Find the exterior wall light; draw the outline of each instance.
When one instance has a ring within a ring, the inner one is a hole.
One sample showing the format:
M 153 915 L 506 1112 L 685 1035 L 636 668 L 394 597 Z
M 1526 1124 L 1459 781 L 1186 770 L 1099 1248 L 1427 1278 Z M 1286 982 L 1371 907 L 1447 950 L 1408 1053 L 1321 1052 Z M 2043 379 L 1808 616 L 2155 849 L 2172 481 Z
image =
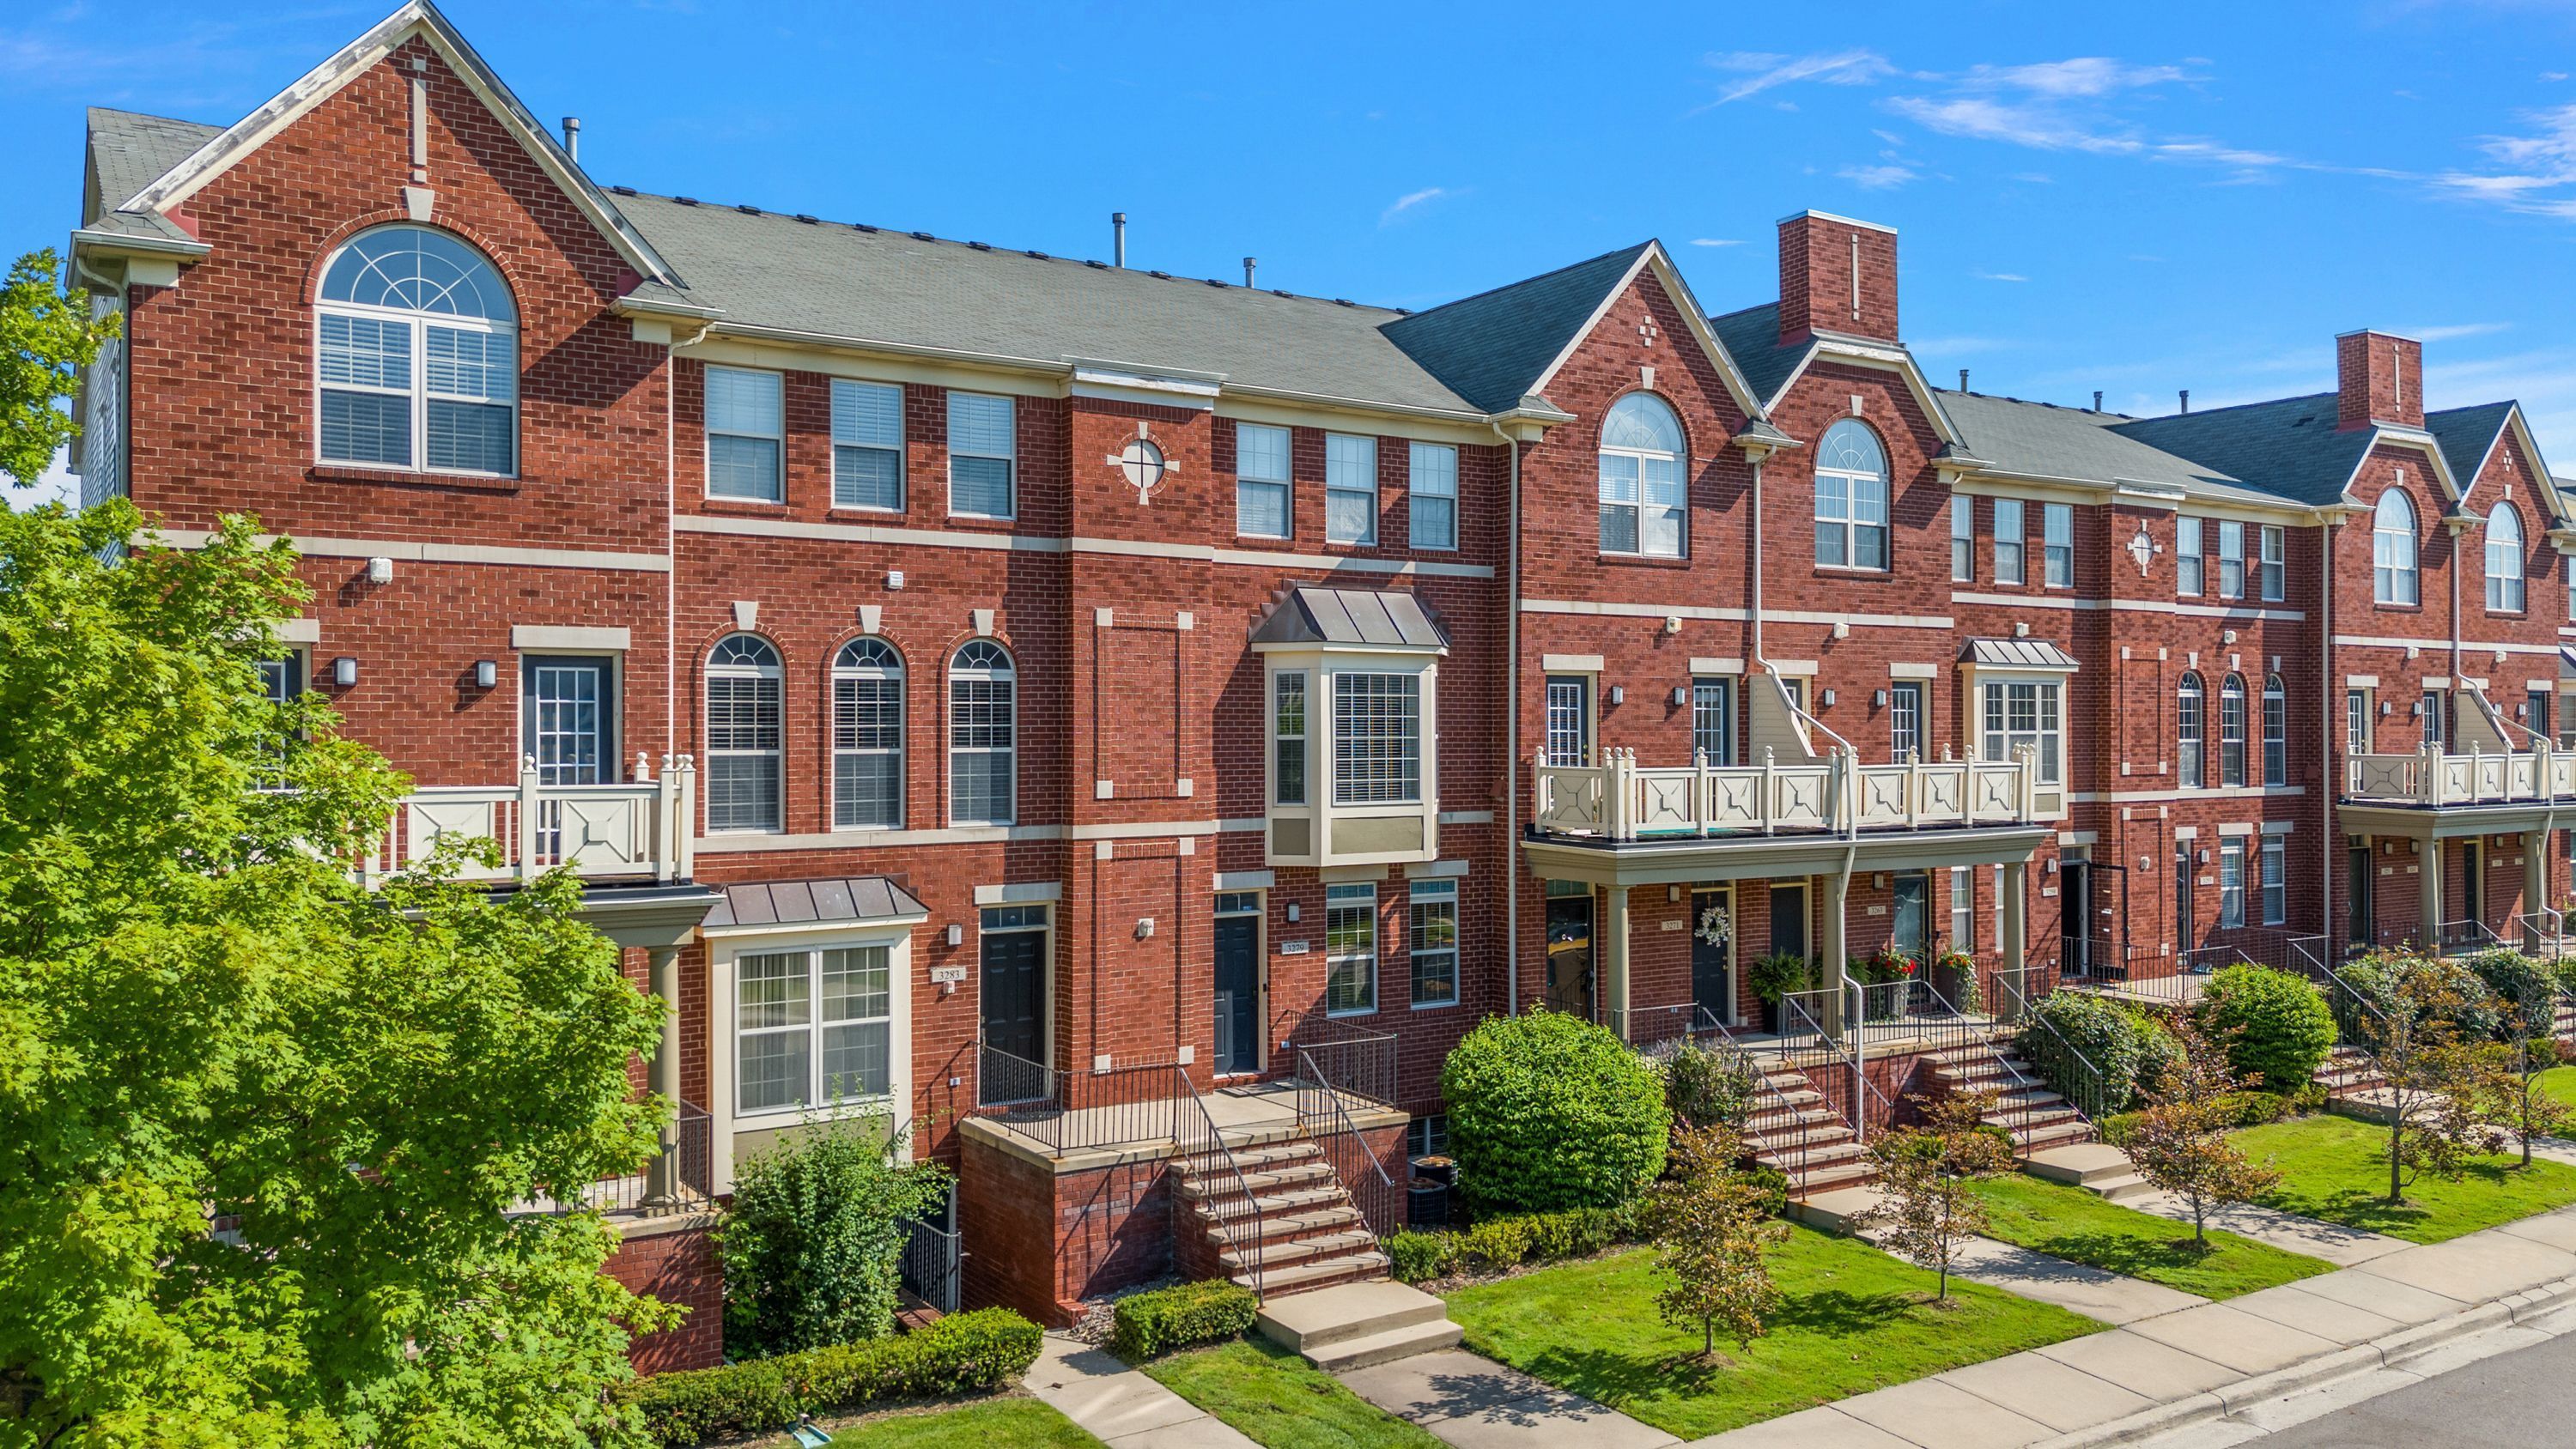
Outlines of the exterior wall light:
M 354 686 L 358 677 L 358 662 L 354 657 L 342 656 L 332 660 L 332 676 L 334 685 L 343 688 Z
M 954 947 L 962 945 L 964 936 L 962 924 L 952 923 L 945 927 L 945 941 L 948 946 Z
M 489 658 L 475 661 L 473 674 L 475 686 L 481 689 L 491 689 L 497 685 L 497 663 Z

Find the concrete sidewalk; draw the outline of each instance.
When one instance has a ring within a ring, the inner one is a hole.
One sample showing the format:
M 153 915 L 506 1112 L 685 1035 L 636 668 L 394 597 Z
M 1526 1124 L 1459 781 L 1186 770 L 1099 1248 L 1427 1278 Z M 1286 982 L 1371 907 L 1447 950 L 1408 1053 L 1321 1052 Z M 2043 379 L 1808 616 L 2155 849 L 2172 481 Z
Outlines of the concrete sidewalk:
M 1103 1349 L 1092 1348 L 1062 1333 L 1047 1333 L 1039 1357 L 1023 1377 L 1030 1392 L 1115 1449 L 1258 1449 L 1256 1443 Z
M 1343 1383 L 1378 1407 L 1416 1424 L 1457 1449 L 1485 1449 L 1489 1446 L 1578 1446 L 1582 1449 L 1655 1449 L 1680 1443 L 1673 1435 L 1463 1349 L 1446 1349 L 1338 1374 Z
M 2334 1272 L 2239 1297 L 2137 1319 L 2108 1331 L 1858 1396 L 1697 1442 L 1732 1449 L 2065 1449 L 2120 1442 L 2201 1422 L 2323 1382 L 2414 1361 L 2464 1335 L 2528 1320 L 2576 1300 L 2576 1207 L 2431 1245 L 2401 1244 Z

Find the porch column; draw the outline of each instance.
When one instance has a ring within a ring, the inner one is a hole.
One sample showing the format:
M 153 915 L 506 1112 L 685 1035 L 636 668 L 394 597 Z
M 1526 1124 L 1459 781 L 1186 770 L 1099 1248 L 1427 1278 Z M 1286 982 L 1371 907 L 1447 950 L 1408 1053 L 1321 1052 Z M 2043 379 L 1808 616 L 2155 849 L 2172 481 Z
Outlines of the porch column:
M 2007 973 L 2019 973 L 2026 964 L 2026 891 L 2027 862 L 2005 864 L 2000 873 L 2000 897 L 1998 909 L 2000 920 L 1999 948 L 2002 956 L 2002 969 Z M 2024 999 L 2032 995 L 2026 980 L 2022 988 Z
M 2442 955 L 2440 932 L 2444 893 L 2444 848 L 2441 838 L 2433 837 L 2418 842 L 2419 901 L 2421 914 L 2421 937 L 2427 954 L 2436 957 Z
M 1628 886 L 1614 885 L 1607 888 L 1603 938 L 1603 998 L 1614 1029 L 1623 1041 L 1631 1039 L 1630 1006 L 1630 962 L 1631 930 Z
M 1834 1001 L 1827 1020 L 1817 1024 L 1839 1037 L 1845 1011 L 1845 997 L 1848 986 L 1848 958 L 1846 920 L 1850 877 L 1848 873 L 1836 873 L 1823 877 L 1824 899 L 1821 915 L 1821 953 L 1824 959 L 1823 983 L 1834 989 Z
M 648 1088 L 677 1107 L 682 1098 L 681 1075 L 682 1048 L 679 994 L 678 945 L 648 947 L 650 991 L 664 1004 L 660 1041 L 648 1068 Z M 678 1197 L 677 1122 L 662 1128 L 659 1152 L 648 1167 L 646 1194 L 647 1205 L 671 1206 Z

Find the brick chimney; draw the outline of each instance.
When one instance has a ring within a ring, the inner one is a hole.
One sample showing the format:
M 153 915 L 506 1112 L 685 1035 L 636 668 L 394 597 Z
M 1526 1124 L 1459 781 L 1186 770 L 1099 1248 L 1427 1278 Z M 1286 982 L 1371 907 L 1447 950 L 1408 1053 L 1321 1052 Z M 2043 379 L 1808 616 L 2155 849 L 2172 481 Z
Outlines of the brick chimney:
M 1895 229 L 1812 210 L 1779 221 L 1780 295 L 1779 319 L 1781 341 L 1793 341 L 1812 331 L 1840 332 L 1891 342 L 1899 338 Z
M 2422 384 L 2422 345 L 2418 340 L 2363 329 L 2338 336 L 2338 430 L 2363 427 L 2376 422 L 2421 428 L 2424 423 Z

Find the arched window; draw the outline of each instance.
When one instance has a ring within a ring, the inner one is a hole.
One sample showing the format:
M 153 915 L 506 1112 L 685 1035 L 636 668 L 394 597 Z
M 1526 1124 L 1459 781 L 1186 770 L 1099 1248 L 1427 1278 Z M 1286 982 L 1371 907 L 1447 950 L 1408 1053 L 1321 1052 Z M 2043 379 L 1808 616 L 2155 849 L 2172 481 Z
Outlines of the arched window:
M 976 639 L 962 646 L 952 658 L 950 670 L 950 818 L 952 824 L 1009 824 L 1015 821 L 1015 672 L 1010 654 L 994 640 Z
M 900 654 L 885 640 L 870 637 L 853 640 L 841 649 L 832 667 L 834 826 L 848 829 L 895 829 L 904 822 L 904 668 Z
M 2177 756 L 2178 784 L 2183 788 L 2201 788 L 2205 782 L 2205 699 L 2202 678 L 2195 673 L 2185 673 L 2180 681 L 2177 699 Z
M 1864 424 L 1847 418 L 1832 424 L 1818 445 L 1815 473 L 1816 562 L 1820 565 L 1880 569 L 1888 567 L 1888 480 L 1885 453 L 1874 433 Z
M 1599 455 L 1600 545 L 1603 552 L 1681 557 L 1685 548 L 1685 446 L 1680 421 L 1669 405 L 1650 393 L 1630 393 L 1613 406 L 1603 423 Z
M 317 304 L 320 460 L 366 466 L 504 476 L 516 472 L 516 311 L 508 289 L 489 261 L 455 237 L 422 227 L 397 224 L 362 233 L 340 249 L 327 264 Z
M 2286 784 L 2286 693 L 2282 679 L 2276 674 L 2266 679 L 2262 702 L 2263 784 L 2275 786 Z
M 2221 786 L 2240 787 L 2247 783 L 2247 694 L 2245 682 L 2241 676 L 2231 673 L 2222 684 L 2220 703 L 2220 730 Z
M 2402 490 L 2393 486 L 2383 493 L 2374 510 L 2373 548 L 2374 564 L 2374 599 L 2376 603 L 2411 605 L 2419 603 L 2416 520 L 2412 505 Z
M 2519 515 L 2509 502 L 2499 502 L 2487 517 L 2485 552 L 2486 606 L 2490 612 L 2523 612 L 2525 607 L 2524 539 Z
M 710 653 L 707 674 L 706 756 L 704 775 L 708 831 L 777 831 L 782 825 L 781 790 L 782 672 L 778 653 L 768 641 L 752 634 L 733 634 L 720 641 Z

